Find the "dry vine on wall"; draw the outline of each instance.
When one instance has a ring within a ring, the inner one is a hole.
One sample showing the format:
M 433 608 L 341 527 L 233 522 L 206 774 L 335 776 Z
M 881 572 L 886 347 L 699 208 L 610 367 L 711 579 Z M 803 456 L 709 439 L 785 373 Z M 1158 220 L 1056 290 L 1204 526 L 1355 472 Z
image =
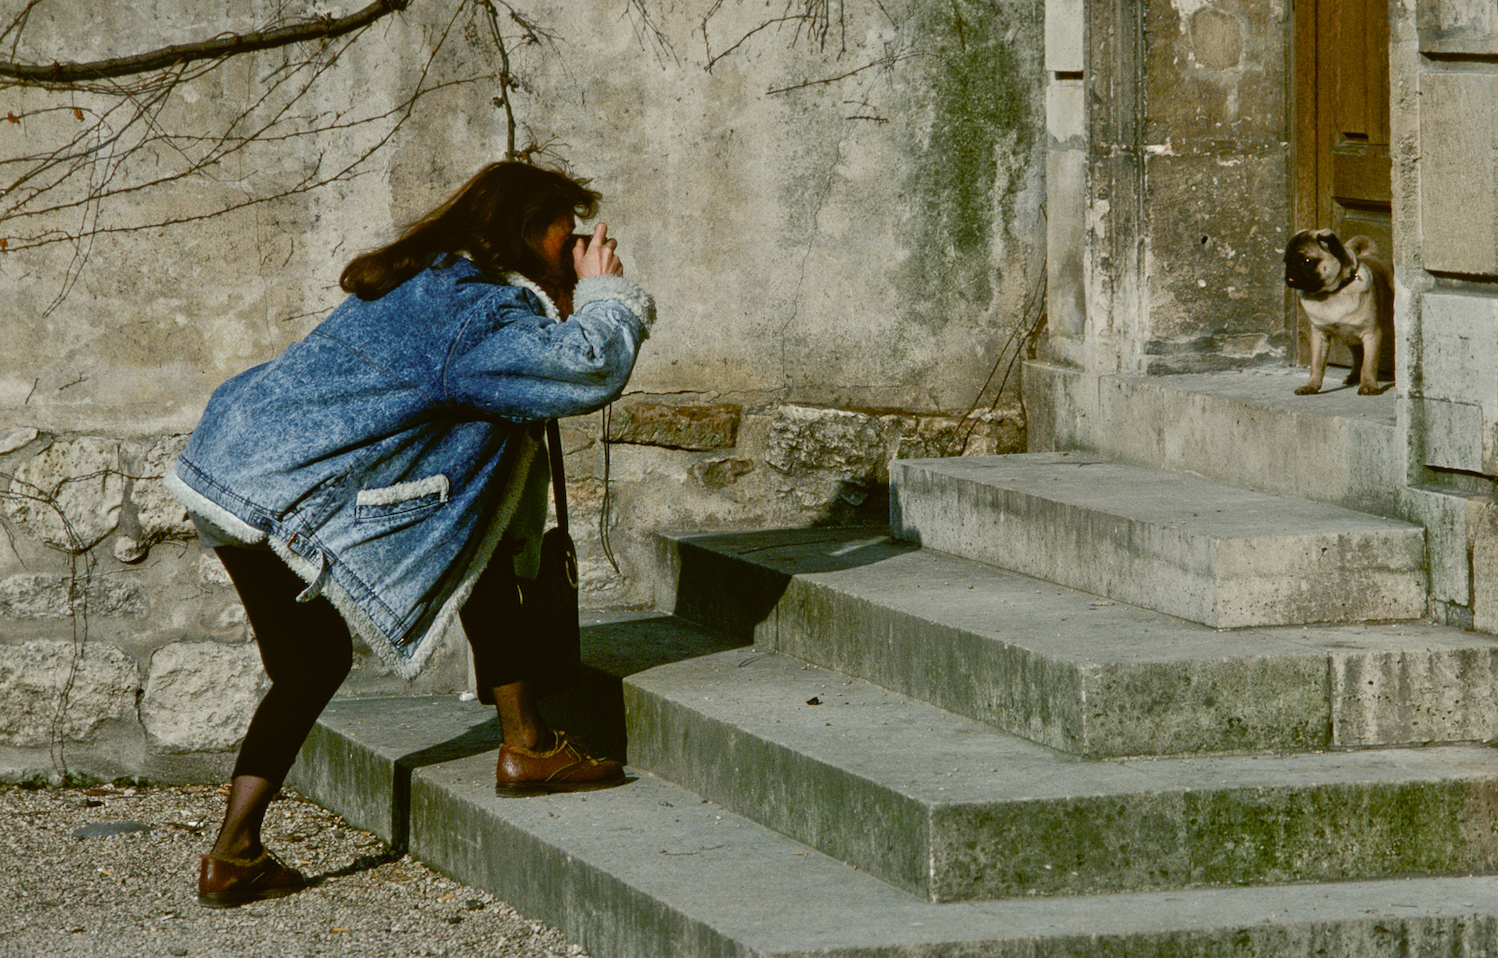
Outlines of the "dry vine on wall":
M 313 0 L 277 4 L 274 17 L 249 29 L 228 30 L 94 60 L 74 57 L 37 24 L 57 9 L 78 16 L 63 0 L 22 0 L 8 17 L 0 6 L 0 134 L 9 123 L 21 135 L 0 139 L 0 257 L 60 245 L 72 254 L 46 312 L 54 310 L 73 289 L 99 238 L 186 226 L 341 183 L 365 173 L 426 97 L 457 87 L 476 86 L 486 92 L 506 131 L 506 156 L 525 160 L 548 150 L 524 133 L 515 97 L 534 91 L 514 59 L 523 51 L 557 55 L 560 38 L 537 18 L 506 0 L 377 0 L 349 15 L 316 15 Z M 724 0 L 710 0 L 699 18 L 704 72 L 754 43 L 810 44 L 830 66 L 826 74 L 780 83 L 769 94 L 834 84 L 868 71 L 885 70 L 916 52 L 901 46 L 863 52 L 848 64 L 847 15 L 842 0 L 788 0 L 778 15 L 766 16 L 746 30 L 714 36 Z M 414 20 L 423 26 L 398 58 L 408 85 L 392 99 L 348 102 L 363 80 L 340 76 L 340 68 L 364 42 Z M 662 60 L 682 61 L 648 0 L 617 0 L 613 11 L 601 10 L 600 24 L 634 31 L 638 42 Z M 195 183 L 223 187 L 208 204 L 172 202 Z M 294 172 L 281 165 L 287 155 L 305 158 Z M 275 168 L 273 174 L 254 175 L 261 164 Z M 856 112 L 848 119 L 883 120 Z
M 379 0 L 343 17 L 285 13 L 250 31 L 228 32 L 103 59 L 71 60 L 55 51 L 25 57 L 36 21 L 62 0 L 28 0 L 0 29 L 0 124 L 16 126 L 23 148 L 0 153 L 0 256 L 59 245 L 71 250 L 71 261 L 46 311 L 53 311 L 72 290 L 98 238 L 193 225 L 231 212 L 303 194 L 357 177 L 411 118 L 420 101 L 443 90 L 478 84 L 487 88 L 508 132 L 508 155 L 527 157 L 541 148 L 521 143 L 513 96 L 527 86 L 510 68 L 513 50 L 554 44 L 555 36 L 504 0 Z M 421 5 L 425 24 L 405 74 L 410 78 L 393 101 L 349 102 L 332 84 L 350 85 L 337 71 L 359 45 L 412 5 Z M 304 158 L 294 175 L 253 176 L 257 148 Z M 171 202 L 195 183 L 233 185 L 205 207 Z M 230 70 L 253 70 L 232 107 L 216 94 Z
M 49 754 L 54 770 L 61 775 L 67 775 L 65 723 L 70 697 L 88 641 L 88 589 L 97 561 L 85 548 L 73 524 L 55 496 L 55 490 L 46 490 L 9 475 L 0 474 L 7 487 L 0 497 L 15 502 L 27 503 L 55 514 L 73 547 L 67 550 L 69 568 L 66 581 L 66 600 L 72 632 L 72 655 L 49 726 Z M 0 526 L 10 536 L 10 529 Z

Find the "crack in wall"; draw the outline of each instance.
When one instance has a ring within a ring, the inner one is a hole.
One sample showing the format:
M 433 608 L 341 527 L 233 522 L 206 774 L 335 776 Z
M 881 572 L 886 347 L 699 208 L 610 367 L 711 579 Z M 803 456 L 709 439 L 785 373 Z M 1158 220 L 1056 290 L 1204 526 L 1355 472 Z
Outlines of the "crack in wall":
M 777 332 L 781 371 L 781 390 L 784 395 L 790 393 L 791 381 L 789 354 L 787 339 L 788 333 L 800 317 L 801 295 L 807 276 L 807 266 L 819 236 L 821 215 L 835 184 L 838 168 L 843 161 L 843 152 L 850 134 L 845 126 L 844 134 L 835 142 L 832 160 L 827 166 L 823 184 L 812 210 L 806 246 L 800 259 L 788 317 Z

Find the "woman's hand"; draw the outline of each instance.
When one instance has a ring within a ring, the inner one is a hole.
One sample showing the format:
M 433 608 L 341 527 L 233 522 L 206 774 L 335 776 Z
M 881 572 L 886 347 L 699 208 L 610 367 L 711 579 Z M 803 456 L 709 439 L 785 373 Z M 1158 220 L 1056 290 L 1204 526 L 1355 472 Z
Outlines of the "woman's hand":
M 615 254 L 616 240 L 607 237 L 607 225 L 601 222 L 596 225 L 591 239 L 583 237 L 572 245 L 572 256 L 576 275 L 579 280 L 592 276 L 611 275 L 622 276 L 624 272 L 622 263 Z

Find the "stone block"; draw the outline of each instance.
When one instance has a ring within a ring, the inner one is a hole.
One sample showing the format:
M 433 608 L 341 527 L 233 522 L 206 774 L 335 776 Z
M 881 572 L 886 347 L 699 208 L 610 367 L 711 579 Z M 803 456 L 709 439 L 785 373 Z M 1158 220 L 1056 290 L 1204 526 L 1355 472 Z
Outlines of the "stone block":
M 1473 508 L 1481 509 L 1482 501 L 1471 497 L 1451 494 L 1449 490 L 1430 488 L 1412 488 L 1404 491 L 1403 500 L 1407 518 L 1425 528 L 1430 576 L 1429 595 L 1433 602 L 1470 606 L 1472 599 L 1469 530 Z
M 1421 226 L 1424 267 L 1430 271 L 1489 276 L 1498 275 L 1498 121 L 1493 114 L 1498 98 L 1498 78 L 1487 72 L 1436 73 L 1424 72 L 1420 80 L 1421 104 Z
M 1199 145 L 1215 151 L 1221 142 L 1232 142 L 1232 153 L 1242 157 L 1266 149 L 1279 157 L 1288 103 L 1284 90 L 1288 48 L 1284 35 L 1284 8 L 1272 0 L 1237 0 L 1233 3 L 1147 4 L 1140 6 L 1143 34 L 1140 44 L 1144 61 L 1138 74 L 1147 106 L 1142 112 L 1123 98 L 1106 106 L 1095 102 L 1093 111 L 1114 110 L 1123 124 L 1137 117 L 1145 122 L 1145 143 L 1162 145 L 1166 151 L 1191 151 Z M 1284 215 L 1287 193 L 1244 193 L 1256 197 L 1253 213 Z M 1159 208 L 1163 198 L 1150 183 L 1147 201 Z M 1099 39 L 1092 37 L 1095 57 Z
M 1458 54 L 1475 55 L 1498 53 L 1498 12 L 1489 0 L 1421 0 L 1416 6 L 1416 15 L 1420 52 L 1430 54 Z
M 688 450 L 705 451 L 735 447 L 742 410 L 740 406 L 731 404 L 707 405 L 680 405 L 640 402 L 622 406 L 615 411 L 610 421 L 610 441 Z
M 894 437 L 893 458 L 928 458 L 954 456 L 987 455 L 1022 452 L 1025 447 L 1025 420 L 1021 407 L 999 408 L 970 418 L 948 417 L 926 417 L 911 422 L 894 417 L 888 419 Z
M 1498 505 L 1489 503 L 1482 509 L 1473 533 L 1471 569 L 1473 622 L 1474 629 L 1490 633 L 1498 633 Z
M 44 747 L 59 737 L 83 743 L 105 722 L 133 718 L 140 681 L 139 670 L 133 659 L 120 649 L 94 643 L 80 648 L 71 642 L 40 640 L 0 647 L 0 743 L 22 747 Z
M 1147 240 L 1151 268 L 1141 281 L 1150 305 L 1147 336 L 1141 343 L 1151 370 L 1166 373 L 1233 369 L 1284 357 L 1285 319 L 1280 309 L 1265 309 L 1265 303 L 1282 303 L 1285 289 L 1282 267 L 1284 207 L 1268 201 L 1242 205 L 1241 214 L 1225 221 L 1217 215 L 1221 196 L 1267 197 L 1288 195 L 1283 150 L 1276 139 L 1272 147 L 1235 149 L 1225 156 L 1215 141 L 1195 145 L 1179 143 L 1179 128 L 1172 126 L 1162 136 L 1177 136 L 1177 142 L 1162 142 L 1158 151 L 1146 146 L 1146 175 L 1152 202 Z M 1195 110 L 1196 86 L 1186 84 L 1168 94 L 1179 101 L 1192 101 L 1182 109 Z
M 139 539 L 129 536 L 121 536 L 116 539 L 112 550 L 116 559 L 123 564 L 133 564 L 144 560 L 149 553 L 149 548 Z
M 185 508 L 166 491 L 162 480 L 187 442 L 186 436 L 169 436 L 152 445 L 143 458 L 142 475 L 135 481 L 131 495 L 140 529 L 140 542 L 144 546 L 167 540 L 187 540 L 195 537 L 197 531 Z
M 1436 467 L 1498 475 L 1498 302 L 1488 297 L 1434 292 L 1426 294 L 1422 302 L 1419 337 L 1422 370 L 1417 401 L 1420 405 L 1426 463 Z
M 138 616 L 145 613 L 147 606 L 144 588 L 138 581 L 117 577 L 91 577 L 85 589 L 79 589 L 70 576 L 36 573 L 27 573 L 0 579 L 0 616 L 21 619 L 56 619 L 67 618 L 75 614 L 118 616 Z
M 1498 404 L 1498 300 L 1459 293 L 1428 292 L 1422 297 L 1419 334 L 1422 367 L 1418 394 L 1428 399 L 1475 402 L 1490 405 Z
M 878 418 L 863 413 L 834 409 L 821 409 L 787 405 L 779 408 L 771 424 L 765 460 L 768 465 L 787 476 L 798 477 L 821 473 L 831 473 L 845 478 L 877 481 L 887 474 L 887 441 L 884 425 Z
M 1045 39 L 1045 69 L 1051 72 L 1081 72 L 1086 64 L 1084 7 L 1081 0 L 1046 0 L 1044 7 Z
M 1491 738 L 1498 727 L 1498 641 L 1488 647 L 1447 648 L 1433 645 L 1422 648 L 1345 651 L 1331 650 L 1330 659 L 1333 744 L 1338 747 L 1359 748 L 1386 742 L 1470 741 Z
M 1078 339 L 1084 336 L 1086 317 L 1086 295 L 1083 259 L 1087 241 L 1087 211 L 1084 92 L 1082 83 L 1056 81 L 1049 86 L 1047 95 L 1050 148 L 1047 155 L 1047 242 L 1051 252 L 1047 264 L 1047 305 L 1050 335 Z
M 778 496 L 792 512 L 811 522 L 840 521 L 846 510 L 861 508 L 886 480 L 892 435 L 901 432 L 903 425 L 894 418 L 884 419 L 858 412 L 786 405 L 775 409 L 763 457 L 766 464 L 780 476 L 771 476 Z
M 754 464 L 751 460 L 734 458 L 723 458 L 693 465 L 692 474 L 704 487 L 714 490 L 726 489 L 754 471 Z
M 1423 460 L 1425 464 L 1436 468 L 1460 470 L 1466 472 L 1481 472 L 1484 458 L 1484 409 L 1476 403 L 1417 398 L 1413 401 L 1418 405 L 1422 430 Z
M 18 450 L 39 437 L 38 429 L 25 427 L 15 427 L 0 432 L 0 455 L 5 455 Z
M 139 712 L 151 745 L 165 752 L 221 751 L 234 747 L 242 738 L 250 717 L 265 690 L 266 681 L 256 646 L 248 644 L 228 645 L 211 642 L 182 642 L 162 647 L 153 655 Z
M 201 551 L 198 556 L 196 567 L 196 577 L 199 584 L 208 587 L 217 587 L 232 588 L 232 581 L 226 569 L 215 553 L 208 551 Z
M 7 492 L 0 494 L 0 513 L 31 536 L 55 548 L 79 554 L 98 543 L 118 525 L 128 483 L 121 470 L 119 443 L 104 439 L 87 437 L 71 441 L 55 442 L 18 468 Z

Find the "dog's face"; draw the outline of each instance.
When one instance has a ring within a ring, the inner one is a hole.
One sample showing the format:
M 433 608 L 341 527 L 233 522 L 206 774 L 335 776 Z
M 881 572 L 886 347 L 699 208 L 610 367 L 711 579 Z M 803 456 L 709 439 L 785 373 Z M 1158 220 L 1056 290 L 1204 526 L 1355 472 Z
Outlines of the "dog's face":
M 1313 294 L 1336 288 L 1347 270 L 1355 269 L 1356 263 L 1332 230 L 1302 230 L 1292 237 L 1284 254 L 1286 284 L 1302 293 Z

